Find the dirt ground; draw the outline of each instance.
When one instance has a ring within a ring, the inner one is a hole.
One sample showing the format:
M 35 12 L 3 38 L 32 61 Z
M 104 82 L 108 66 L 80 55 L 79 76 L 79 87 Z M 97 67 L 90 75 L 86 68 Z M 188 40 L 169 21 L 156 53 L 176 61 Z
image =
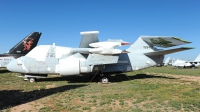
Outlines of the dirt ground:
M 196 76 L 192 76 L 180 75 L 166 74 L 164 74 L 160 73 L 159 75 L 156 73 L 151 74 L 153 73 L 146 73 L 148 74 L 156 76 L 162 76 L 166 77 L 173 78 L 186 81 L 190 81 L 199 82 L 200 84 L 200 77 Z

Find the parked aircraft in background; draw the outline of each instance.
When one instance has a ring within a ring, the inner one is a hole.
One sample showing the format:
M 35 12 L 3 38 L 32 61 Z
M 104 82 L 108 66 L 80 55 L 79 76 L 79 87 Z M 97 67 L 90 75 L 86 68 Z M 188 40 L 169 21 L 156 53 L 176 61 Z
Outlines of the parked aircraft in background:
M 185 50 L 193 49 L 192 48 L 184 47 L 165 50 L 157 49 L 156 46 L 163 47 L 165 48 L 190 43 L 190 42 L 182 40 L 180 38 L 169 36 L 168 37 L 164 36 L 140 36 L 128 49 L 124 50 L 116 49 L 117 45 L 118 46 L 126 45 L 130 43 L 120 40 L 111 40 L 100 42 L 98 42 L 98 31 L 93 31 L 89 32 L 81 32 L 82 38 L 79 48 L 72 48 L 68 47 L 56 46 L 55 44 L 51 45 L 41 45 L 36 47 L 30 52 L 27 55 L 14 60 L 8 64 L 7 68 L 9 71 L 22 73 L 25 80 L 32 82 L 36 81 L 36 78 L 43 76 L 47 76 L 49 74 L 58 74 L 64 76 L 83 74 L 94 75 L 98 74 L 102 83 L 107 83 L 108 81 L 107 74 L 117 73 L 128 72 L 145 68 L 158 65 L 163 63 L 164 55 Z
M 41 33 L 39 32 L 33 32 L 31 33 L 18 43 L 11 49 L 6 53 L 2 54 L 0 54 L 0 67 L 6 67 L 8 63 L 14 59 L 25 55 L 31 51 L 37 44 L 39 39 L 40 39 Z
M 176 68 L 193 68 L 199 66 L 200 66 L 200 55 L 198 55 L 196 59 L 193 61 L 189 61 L 179 60 L 179 59 L 175 61 L 172 65 L 173 66 Z
M 179 60 L 174 58 L 168 61 L 170 62 L 167 64 L 171 65 L 177 60 Z
M 190 61 L 188 62 L 194 65 L 196 66 L 194 67 L 196 67 L 200 66 L 200 53 L 194 61 Z
M 200 61 L 200 53 L 194 61 L 195 62 L 196 61 Z
M 163 66 L 165 66 L 169 65 L 170 59 L 170 57 L 166 58 L 167 59 L 163 62 Z
M 196 66 L 186 61 L 182 60 L 177 60 L 171 65 L 174 66 L 176 68 L 192 68 Z

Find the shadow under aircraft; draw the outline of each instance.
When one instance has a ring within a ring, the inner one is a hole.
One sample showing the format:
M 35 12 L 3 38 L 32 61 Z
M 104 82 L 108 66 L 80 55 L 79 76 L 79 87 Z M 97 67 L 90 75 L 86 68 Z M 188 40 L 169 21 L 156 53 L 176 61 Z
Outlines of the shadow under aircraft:
M 0 68 L 0 73 L 8 73 L 11 72 L 5 69 L 3 69 L 1 70 Z
M 38 82 L 55 81 L 68 81 L 70 83 L 81 83 L 96 82 L 96 83 L 100 81 L 99 77 L 98 76 L 96 77 L 91 77 L 88 75 L 82 75 L 80 76 L 72 76 L 60 77 L 56 77 L 42 78 L 37 80 Z M 131 80 L 141 79 L 154 78 L 159 78 L 174 79 L 174 78 L 163 76 L 157 76 L 146 74 L 137 74 L 133 76 L 127 76 L 126 74 L 120 73 L 122 74 L 115 74 L 107 76 L 111 79 L 110 81 L 114 83 L 115 82 L 121 82 Z
M 47 89 L 35 90 L 27 92 L 23 92 L 23 90 L 4 90 L 0 91 L 0 110 L 6 109 L 12 107 L 27 103 L 33 101 L 34 101 L 41 98 L 46 97 L 53 94 L 60 92 L 64 92 L 69 90 L 78 88 L 83 87 L 88 85 L 84 85 L 82 84 L 80 85 L 65 85 L 60 87 Z

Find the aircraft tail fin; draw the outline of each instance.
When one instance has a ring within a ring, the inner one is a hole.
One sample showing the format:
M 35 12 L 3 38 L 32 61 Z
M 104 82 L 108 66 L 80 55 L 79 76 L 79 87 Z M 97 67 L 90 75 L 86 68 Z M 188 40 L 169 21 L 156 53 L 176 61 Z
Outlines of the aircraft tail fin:
M 80 32 L 80 33 L 82 36 L 81 42 L 80 43 L 79 48 L 92 48 L 88 45 L 91 43 L 99 42 L 98 37 L 99 31 L 88 31 L 86 32 Z
M 39 40 L 42 33 L 40 32 L 33 32 L 31 33 L 18 43 L 5 54 L 18 54 L 25 55 L 34 48 L 37 44 Z
M 126 51 L 130 52 L 139 53 L 143 53 L 156 51 L 154 49 L 154 46 L 151 44 L 144 41 L 143 40 L 140 36 L 127 50 L 126 48 Z
M 193 61 L 200 61 L 200 53 L 195 60 Z

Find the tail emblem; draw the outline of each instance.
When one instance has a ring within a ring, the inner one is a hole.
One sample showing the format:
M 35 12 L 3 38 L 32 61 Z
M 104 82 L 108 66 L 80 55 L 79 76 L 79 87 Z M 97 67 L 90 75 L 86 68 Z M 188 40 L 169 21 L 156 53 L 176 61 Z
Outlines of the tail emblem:
M 31 50 L 30 49 L 33 43 L 33 40 L 35 39 L 31 38 L 26 38 L 23 42 L 24 47 L 23 51 L 27 50 Z

